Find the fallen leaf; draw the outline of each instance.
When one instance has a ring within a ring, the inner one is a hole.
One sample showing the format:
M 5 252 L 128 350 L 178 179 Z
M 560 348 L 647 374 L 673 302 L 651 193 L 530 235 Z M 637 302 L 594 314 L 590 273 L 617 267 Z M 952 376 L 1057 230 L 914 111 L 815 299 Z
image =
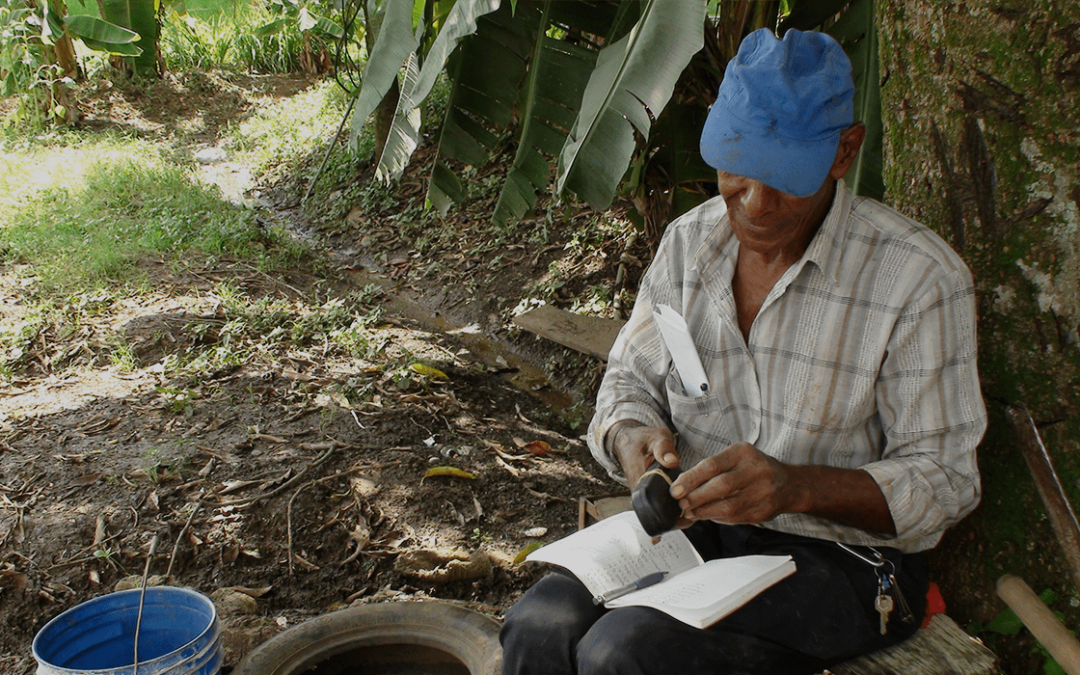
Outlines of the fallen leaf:
M 524 531 L 525 536 L 535 538 L 542 537 L 546 535 L 548 531 L 546 527 L 539 526 L 541 527 L 536 527 L 530 528 Z
M 525 561 L 528 555 L 534 551 L 540 548 L 544 545 L 543 542 L 532 542 L 518 553 L 512 564 L 517 565 Z
M 411 370 L 421 375 L 434 379 L 448 380 L 450 378 L 443 372 L 436 368 L 418 362 L 410 365 Z
M 472 480 L 475 479 L 475 475 L 455 467 L 447 466 L 437 466 L 429 469 L 425 474 L 424 478 L 432 477 L 449 476 L 463 478 Z
M 534 455 L 545 455 L 552 451 L 551 445 L 544 441 L 533 441 L 523 446 L 523 449 Z
M 269 593 L 274 588 L 271 586 L 267 586 L 259 588 L 251 588 L 239 586 L 229 587 L 233 590 L 255 598 L 259 598 Z

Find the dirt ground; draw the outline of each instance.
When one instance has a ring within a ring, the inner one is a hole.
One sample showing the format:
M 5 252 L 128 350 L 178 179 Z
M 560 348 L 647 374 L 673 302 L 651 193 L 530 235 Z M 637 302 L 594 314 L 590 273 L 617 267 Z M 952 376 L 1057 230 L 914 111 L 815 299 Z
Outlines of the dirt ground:
M 358 602 L 429 598 L 451 600 L 498 617 L 538 572 L 514 561 L 530 544 L 560 537 L 577 528 L 580 498 L 618 489 L 588 458 L 582 435 L 597 364 L 504 326 L 505 304 L 521 287 L 520 271 L 542 270 L 562 246 L 521 251 L 522 267 L 494 265 L 502 281 L 481 284 L 486 292 L 448 302 L 446 286 L 406 284 L 396 257 L 367 269 L 339 233 L 334 244 L 341 264 L 318 277 L 300 268 L 278 278 L 226 260 L 215 269 L 178 273 L 157 263 L 146 263 L 156 291 L 102 306 L 79 330 L 43 332 L 19 377 L 0 386 L 0 626 L 0 673 L 32 673 L 31 640 L 50 618 L 79 603 L 130 583 L 143 572 L 153 538 L 159 540 L 149 573 L 213 596 L 226 615 L 226 673 L 248 649 L 300 620 Z M 163 375 L 160 360 L 191 345 L 190 323 L 213 324 L 222 313 L 213 284 L 224 277 L 254 297 L 300 297 L 325 293 L 328 283 L 342 295 L 373 283 L 384 287 L 382 318 L 374 328 L 384 358 L 408 358 L 438 369 L 390 378 L 363 363 L 310 350 L 276 362 L 243 364 L 179 381 Z M 83 111 L 88 129 L 118 128 L 188 148 L 211 146 L 223 126 L 276 97 L 289 95 L 309 84 L 301 78 L 195 75 L 171 77 L 148 89 L 100 86 Z M 3 321 L 16 320 L 27 311 L 18 276 L 0 268 Z M 135 349 L 136 367 L 122 368 L 102 356 L 118 334 Z M 555 389 L 535 363 L 565 361 L 563 384 L 578 382 L 578 396 Z M 358 405 L 341 392 L 361 386 L 377 393 Z M 380 245 L 365 242 L 368 257 Z

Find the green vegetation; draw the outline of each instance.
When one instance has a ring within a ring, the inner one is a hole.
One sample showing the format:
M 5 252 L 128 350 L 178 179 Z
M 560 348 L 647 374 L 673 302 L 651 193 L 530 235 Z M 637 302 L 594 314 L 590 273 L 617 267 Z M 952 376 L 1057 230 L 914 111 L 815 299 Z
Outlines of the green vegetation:
M 276 105 L 260 108 L 249 118 L 231 127 L 226 134 L 225 147 L 237 152 L 237 158 L 265 180 L 272 181 L 300 168 L 305 159 L 320 149 L 323 140 L 331 136 L 341 121 L 347 105 L 345 92 L 333 82 L 323 81 Z M 337 157 L 348 165 L 345 170 L 351 169 L 352 159 L 347 153 L 338 152 Z M 371 138 L 369 133 L 361 143 L 361 147 L 370 147 Z
M 157 145 L 115 136 L 95 137 L 70 134 L 51 139 L 50 145 L 36 143 L 8 149 L 0 160 L 0 254 L 6 263 L 30 264 L 42 290 L 64 292 L 140 282 L 139 261 L 149 256 L 184 260 L 194 255 L 211 256 L 234 255 L 258 260 L 260 264 L 273 265 L 275 256 L 292 257 L 296 252 L 277 246 L 283 239 L 259 225 L 253 212 L 222 202 L 216 190 L 199 183 L 186 167 L 167 162 Z

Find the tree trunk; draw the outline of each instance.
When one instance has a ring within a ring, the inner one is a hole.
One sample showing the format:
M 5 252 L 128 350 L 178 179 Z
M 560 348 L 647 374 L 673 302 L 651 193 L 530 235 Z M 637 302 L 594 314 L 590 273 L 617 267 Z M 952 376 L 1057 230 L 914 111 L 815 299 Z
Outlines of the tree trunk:
M 958 534 L 945 539 L 959 557 L 970 556 L 981 567 L 1018 565 L 1017 574 L 1031 564 L 1039 567 L 1036 585 L 1045 583 L 1074 596 L 1077 590 L 1059 585 L 1069 579 L 1031 486 L 1031 481 L 1003 417 L 1003 404 L 1024 403 L 1040 427 L 1073 503 L 1078 501 L 1076 481 L 1080 474 L 1076 453 L 1080 432 L 1080 140 L 1080 5 L 1072 0 L 970 0 L 961 4 L 936 0 L 879 1 L 885 153 L 887 202 L 936 230 L 965 258 L 975 277 L 978 295 L 979 368 L 992 424 L 979 451 L 984 490 L 983 505 Z M 955 571 L 958 586 L 948 589 L 972 617 L 986 622 L 1000 607 L 993 607 L 993 579 L 1008 568 L 966 577 Z M 934 569 L 947 576 L 954 571 Z

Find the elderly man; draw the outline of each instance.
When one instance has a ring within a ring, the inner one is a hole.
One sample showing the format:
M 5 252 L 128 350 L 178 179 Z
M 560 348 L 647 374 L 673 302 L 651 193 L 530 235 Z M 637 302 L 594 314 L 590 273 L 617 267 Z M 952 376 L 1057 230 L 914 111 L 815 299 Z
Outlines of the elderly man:
M 731 62 L 701 136 L 702 157 L 717 170 L 719 196 L 672 222 L 642 283 L 633 313 L 613 347 L 590 430 L 590 448 L 613 477 L 632 486 L 653 462 L 683 470 L 669 490 L 684 510 L 680 524 L 704 559 L 751 554 L 787 554 L 796 561 L 797 571 L 711 627 L 699 631 L 650 608 L 596 608 L 584 586 L 568 573 L 551 573 L 531 588 L 508 613 L 502 635 L 505 673 L 756 673 L 812 673 L 854 656 L 893 644 L 912 634 L 922 618 L 927 582 L 923 553 L 977 504 L 981 494 L 974 450 L 987 424 L 976 371 L 974 292 L 971 275 L 957 255 L 934 233 L 877 202 L 852 196 L 843 181 L 861 146 L 866 130 L 853 122 L 851 65 L 839 45 L 825 34 L 789 31 L 781 41 L 763 29 L 748 36 Z M 704 391 L 688 391 L 653 317 L 662 304 L 683 315 L 708 381 Z

